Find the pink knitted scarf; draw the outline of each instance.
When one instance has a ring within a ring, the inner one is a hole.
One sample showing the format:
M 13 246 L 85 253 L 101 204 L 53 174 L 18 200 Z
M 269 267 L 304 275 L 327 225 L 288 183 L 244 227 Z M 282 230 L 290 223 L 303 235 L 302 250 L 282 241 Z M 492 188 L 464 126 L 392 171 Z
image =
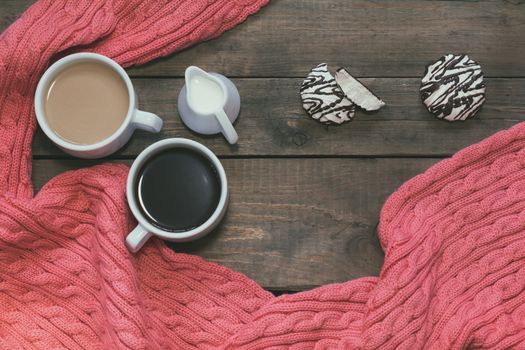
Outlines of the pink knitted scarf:
M 175 253 L 158 240 L 153 240 L 134 256 L 123 246 L 130 219 L 123 192 L 127 169 L 118 165 L 106 165 L 62 174 L 48 183 L 34 198 L 30 182 L 31 162 L 30 144 L 35 127 L 32 98 L 38 78 L 54 56 L 68 49 L 96 51 L 111 57 L 126 66 L 142 63 L 217 35 L 245 19 L 268 0 L 41 0 L 0 36 L 0 318 L 0 350 L 29 349 L 313 349 L 372 348 L 397 349 L 525 348 L 525 124 L 503 131 L 441 163 L 402 186 L 387 202 L 381 214 L 380 239 L 387 256 L 380 276 L 331 285 L 298 294 L 274 297 L 245 276 L 196 257 Z

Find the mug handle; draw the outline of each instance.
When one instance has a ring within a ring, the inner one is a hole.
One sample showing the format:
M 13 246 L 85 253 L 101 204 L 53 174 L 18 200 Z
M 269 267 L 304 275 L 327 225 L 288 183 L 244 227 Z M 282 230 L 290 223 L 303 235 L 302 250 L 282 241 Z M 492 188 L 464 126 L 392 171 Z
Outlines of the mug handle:
M 126 238 L 126 244 L 129 250 L 133 253 L 137 253 L 153 234 L 139 224 Z
M 132 120 L 133 125 L 137 128 L 143 130 L 154 133 L 159 133 L 163 126 L 163 120 L 155 114 L 143 111 L 136 110 Z
M 238 140 L 238 135 L 231 122 L 226 114 L 223 109 L 219 109 L 215 114 L 218 121 L 222 129 L 222 132 L 225 137 L 230 144 L 236 144 Z

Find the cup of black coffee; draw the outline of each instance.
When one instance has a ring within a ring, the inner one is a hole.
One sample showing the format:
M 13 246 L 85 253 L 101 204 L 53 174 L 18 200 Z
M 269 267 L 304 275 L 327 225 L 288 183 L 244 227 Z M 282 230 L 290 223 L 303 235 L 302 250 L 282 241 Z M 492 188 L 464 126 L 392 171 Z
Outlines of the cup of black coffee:
M 179 138 L 161 140 L 148 147 L 137 157 L 130 170 L 127 182 L 127 197 L 130 208 L 139 225 L 126 237 L 126 244 L 131 252 L 137 252 L 146 242 L 153 235 L 175 242 L 183 242 L 195 240 L 207 234 L 217 226 L 225 214 L 229 196 L 225 171 L 217 157 L 206 147 L 195 141 Z

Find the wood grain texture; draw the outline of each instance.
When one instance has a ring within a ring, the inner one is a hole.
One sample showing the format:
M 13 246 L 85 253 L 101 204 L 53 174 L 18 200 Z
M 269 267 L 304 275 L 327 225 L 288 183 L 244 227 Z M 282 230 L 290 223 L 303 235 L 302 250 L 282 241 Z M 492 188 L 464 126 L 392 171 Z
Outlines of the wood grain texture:
M 7 28 L 11 24 L 21 15 L 23 11 L 31 5 L 35 0 L 0 0 L 0 32 Z
M 524 56 L 525 4 L 519 0 L 449 1 L 391 0 L 387 1 L 350 0 L 271 0 L 270 4 L 243 24 L 230 31 L 217 40 L 213 40 L 186 51 L 132 70 L 132 74 L 144 76 L 182 76 L 184 69 L 191 64 L 214 68 L 230 76 L 247 77 L 303 77 L 310 68 L 321 62 L 327 62 L 335 66 L 351 66 L 355 76 L 380 77 L 418 77 L 423 74 L 424 66 L 446 53 L 468 53 L 474 59 L 480 62 L 487 76 L 498 77 L 525 77 Z M 25 0 L 2 0 L 0 15 L 0 29 L 5 27 L 32 2 Z
M 375 230 L 381 206 L 388 195 L 407 179 L 419 173 L 438 160 L 433 159 L 229 159 L 223 161 L 230 185 L 231 195 L 229 211 L 222 225 L 212 235 L 193 243 L 172 245 L 176 251 L 196 254 L 244 273 L 270 290 L 301 290 L 328 283 L 344 281 L 363 276 L 377 275 L 382 264 L 383 256 L 377 240 Z M 37 189 L 55 175 L 64 171 L 98 163 L 78 160 L 36 160 L 34 164 L 33 181 Z
M 362 79 L 369 87 L 386 101 L 387 106 L 373 115 L 358 111 L 356 119 L 352 122 L 338 127 L 326 127 L 309 118 L 302 108 L 299 93 L 302 79 L 235 79 L 242 97 L 242 111 L 236 126 L 240 136 L 238 146 L 229 146 L 222 136 L 205 137 L 191 133 L 183 125 L 178 115 L 176 102 L 178 93 L 183 83 L 183 79 L 134 79 L 142 108 L 159 114 L 165 121 L 164 131 L 157 135 L 137 131 L 129 144 L 118 153 L 115 157 L 129 157 L 137 154 L 153 142 L 168 137 L 188 137 L 203 143 L 221 156 L 380 156 L 384 155 L 409 156 L 438 156 L 449 155 L 500 130 L 505 129 L 525 119 L 525 79 L 487 79 L 488 100 L 477 118 L 466 122 L 451 123 L 437 119 L 427 112 L 420 100 L 419 91 L 420 79 L 410 78 Z M 33 152 L 37 157 L 66 156 L 38 131 L 35 138 Z

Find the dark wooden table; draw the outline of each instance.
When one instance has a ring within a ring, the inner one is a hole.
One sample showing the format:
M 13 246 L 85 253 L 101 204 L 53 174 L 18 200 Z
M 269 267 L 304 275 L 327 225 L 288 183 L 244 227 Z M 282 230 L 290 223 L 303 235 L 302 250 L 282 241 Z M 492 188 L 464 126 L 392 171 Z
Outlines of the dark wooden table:
M 271 291 L 298 291 L 329 283 L 378 274 L 384 258 L 375 234 L 381 206 L 389 194 L 405 181 L 458 150 L 525 119 L 525 0 L 468 1 L 354 0 L 272 0 L 268 6 L 244 23 L 217 39 L 129 71 L 136 85 L 143 109 L 157 113 L 165 120 L 165 127 L 160 136 L 137 132 L 130 143 L 109 160 L 129 163 L 146 146 L 160 139 L 171 137 L 186 137 L 204 143 L 221 157 L 229 178 L 231 193 L 230 210 L 222 225 L 211 235 L 197 242 L 174 246 L 177 251 L 197 254 L 245 273 Z M 242 95 L 242 111 L 236 127 L 241 137 L 238 146 L 230 147 L 222 137 L 202 137 L 187 131 L 178 117 L 176 102 L 184 70 L 190 64 L 233 77 Z M 420 102 L 418 88 L 425 65 L 446 53 L 467 53 L 482 65 L 486 78 L 488 101 L 477 119 L 453 124 L 437 120 L 426 111 Z M 352 123 L 339 127 L 325 127 L 308 118 L 302 109 L 298 92 L 301 83 L 311 67 L 325 61 L 334 69 L 345 65 L 388 103 L 387 107 L 372 116 L 360 112 Z M 98 163 L 74 159 L 61 152 L 38 131 L 34 141 L 34 184 L 37 189 L 57 173 Z M 12 22 L 33 1 L 27 0 L 1 0 L 0 5 L 0 30 Z

